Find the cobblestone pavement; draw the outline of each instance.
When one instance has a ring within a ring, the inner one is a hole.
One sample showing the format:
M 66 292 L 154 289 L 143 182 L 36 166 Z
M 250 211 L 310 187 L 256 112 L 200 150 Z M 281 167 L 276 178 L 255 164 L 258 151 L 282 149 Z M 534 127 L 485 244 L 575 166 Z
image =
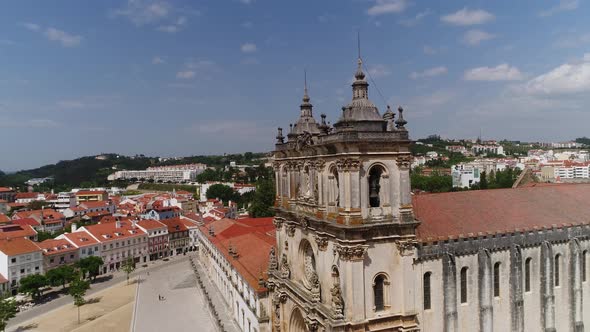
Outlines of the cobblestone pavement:
M 188 260 L 186 260 L 159 270 L 142 274 L 136 298 L 136 304 L 132 326 L 132 332 L 189 331 L 218 331 L 212 314 L 208 307 L 203 294 L 198 287 L 195 274 Z

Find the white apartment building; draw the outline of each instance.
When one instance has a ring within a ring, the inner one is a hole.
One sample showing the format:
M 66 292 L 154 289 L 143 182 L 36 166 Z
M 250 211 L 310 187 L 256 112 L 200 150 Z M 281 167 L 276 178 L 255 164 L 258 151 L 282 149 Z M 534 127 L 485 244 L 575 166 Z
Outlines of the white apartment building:
M 175 182 L 173 183 L 195 181 L 197 175 L 203 172 L 208 167 L 203 164 L 189 164 L 187 165 L 177 165 L 154 167 L 150 167 L 145 170 L 126 170 L 118 171 L 109 176 L 109 180 L 127 179 L 125 180 L 134 179 L 153 180 L 157 182 Z
M 554 167 L 554 177 L 557 181 L 565 179 L 588 179 L 590 176 L 590 163 L 565 163 L 562 165 Z
M 0 272 L 8 281 L 11 288 L 14 294 L 18 288 L 20 279 L 29 275 L 43 273 L 43 257 L 42 250 L 31 240 L 23 238 L 14 238 L 0 241 Z
M 57 196 L 57 197 L 58 198 L 47 201 L 52 204 L 54 209 L 60 212 L 62 212 L 67 209 L 75 207 L 77 203 L 77 200 L 75 194 L 70 192 L 60 192 Z
M 453 187 L 468 188 L 475 184 L 480 183 L 480 170 L 474 166 L 466 165 L 456 165 L 452 167 L 452 173 L 451 171 Z
M 502 146 L 500 145 L 473 145 L 472 147 L 472 151 L 474 154 L 487 153 L 493 153 L 499 155 L 504 155 L 504 151 Z

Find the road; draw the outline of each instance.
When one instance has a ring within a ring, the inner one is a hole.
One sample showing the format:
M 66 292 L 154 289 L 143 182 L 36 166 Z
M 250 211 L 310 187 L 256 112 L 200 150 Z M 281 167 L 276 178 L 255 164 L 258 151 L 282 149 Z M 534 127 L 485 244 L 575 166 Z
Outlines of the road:
M 9 321 L 6 331 L 13 331 L 23 323 L 59 308 L 65 305 L 71 305 L 72 301 L 71 297 L 67 295 L 61 295 L 60 297 L 41 305 L 36 306 L 28 310 L 19 313 Z M 153 271 L 155 272 L 172 265 L 174 265 L 180 262 L 188 262 L 188 256 L 174 256 L 168 261 L 159 261 L 148 263 L 148 267 L 143 268 L 139 265 L 138 269 L 129 276 L 132 278 L 138 275 Z M 93 283 L 90 290 L 87 292 L 86 297 L 90 297 L 93 294 L 107 288 L 126 280 L 126 275 L 122 272 L 116 272 L 110 279 L 101 282 Z

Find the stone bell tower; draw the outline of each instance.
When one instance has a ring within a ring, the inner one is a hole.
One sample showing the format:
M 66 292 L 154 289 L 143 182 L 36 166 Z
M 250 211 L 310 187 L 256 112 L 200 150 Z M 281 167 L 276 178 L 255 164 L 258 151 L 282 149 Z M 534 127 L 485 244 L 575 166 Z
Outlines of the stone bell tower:
M 414 219 L 411 202 L 409 172 L 410 156 L 409 147 L 410 141 L 401 106 L 397 115 L 388 107 L 382 116 L 368 96 L 368 84 L 363 71 L 362 60 L 359 55 L 352 91 L 352 101 L 342 108 L 342 115 L 331 128 L 322 113 L 320 124 L 314 118 L 306 83 L 300 116 L 295 125 L 291 125 L 286 138 L 279 127 L 274 155 L 274 168 L 276 179 L 276 208 L 277 248 L 271 251 L 268 287 L 272 295 L 271 318 L 273 331 L 419 331 L 417 319 L 417 306 L 414 302 L 413 257 L 415 253 L 415 230 L 418 224 Z

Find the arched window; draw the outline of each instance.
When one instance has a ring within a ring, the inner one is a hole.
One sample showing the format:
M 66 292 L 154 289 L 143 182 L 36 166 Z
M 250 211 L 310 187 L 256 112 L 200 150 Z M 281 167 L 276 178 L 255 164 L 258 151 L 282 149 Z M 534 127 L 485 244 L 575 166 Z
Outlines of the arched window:
M 499 297 L 500 295 L 500 262 L 496 262 L 493 269 L 493 283 L 494 295 L 495 297 Z
M 463 267 L 460 272 L 460 297 L 461 303 L 467 303 L 467 296 L 468 292 L 467 287 L 467 281 L 468 267 Z
M 370 169 L 369 174 L 368 180 L 369 184 L 369 203 L 370 207 L 377 207 L 381 206 L 381 177 L 385 170 L 380 166 L 375 166 Z
M 530 257 L 525 260 L 525 292 L 530 292 L 531 290 L 531 267 L 532 257 L 531 259 Z
M 431 309 L 431 272 L 426 272 L 423 276 L 423 304 L 424 310 L 428 310 Z
M 560 254 L 556 254 L 554 260 L 554 283 L 555 287 L 561 286 L 560 285 Z
M 336 167 L 335 166 L 330 169 L 330 174 L 328 179 L 329 183 L 329 199 L 330 197 L 329 203 L 333 203 L 337 208 L 339 205 L 339 175 Z
M 583 251 L 581 259 L 581 267 L 582 281 L 585 282 L 587 281 L 586 261 L 587 260 L 587 250 Z
M 384 310 L 384 275 L 380 275 L 375 278 L 374 286 L 373 284 L 374 294 L 374 303 L 375 309 L 376 311 L 380 311 Z

